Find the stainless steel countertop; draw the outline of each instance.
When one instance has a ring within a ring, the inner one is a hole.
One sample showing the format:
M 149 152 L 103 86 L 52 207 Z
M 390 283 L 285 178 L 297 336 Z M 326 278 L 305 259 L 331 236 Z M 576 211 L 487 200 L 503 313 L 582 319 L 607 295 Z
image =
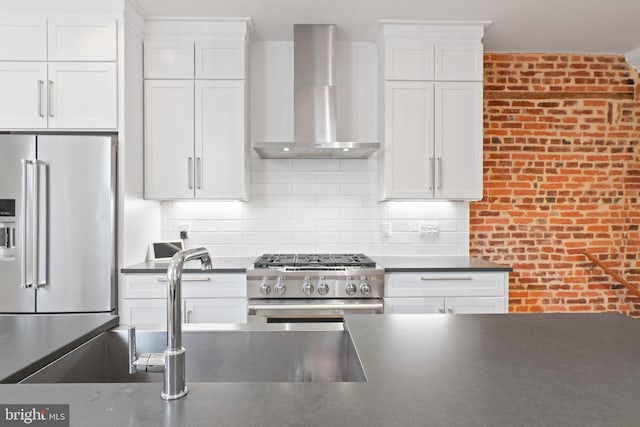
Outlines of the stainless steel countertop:
M 165 402 L 159 398 L 161 384 L 86 384 L 0 385 L 0 400 L 4 403 L 70 403 L 71 425 L 111 426 L 115 425 L 156 426 L 339 426 L 493 426 L 637 426 L 640 412 L 637 402 L 640 391 L 640 325 L 637 320 L 614 314 L 543 314 L 505 315 L 369 315 L 347 316 L 347 323 L 368 378 L 367 383 L 191 383 L 189 395 L 179 401 Z M 4 346 L 3 353 L 11 351 Z
M 0 382 L 14 382 L 41 368 L 82 343 L 104 331 L 118 325 L 118 316 L 106 314 L 72 314 L 54 315 L 22 314 L 20 315 L 0 315 Z

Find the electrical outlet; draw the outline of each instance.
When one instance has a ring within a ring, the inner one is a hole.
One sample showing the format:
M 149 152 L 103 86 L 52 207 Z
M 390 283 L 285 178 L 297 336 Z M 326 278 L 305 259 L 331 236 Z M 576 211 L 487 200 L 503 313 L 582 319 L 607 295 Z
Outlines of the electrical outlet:
M 380 231 L 381 237 L 386 238 L 392 237 L 391 236 L 391 223 L 389 222 L 383 222 L 381 223 L 380 224 Z
M 179 234 L 179 238 L 183 240 L 188 239 L 189 237 L 190 228 L 190 224 L 188 223 L 179 223 L 177 229 L 178 227 Z
M 420 222 L 418 230 L 420 237 L 436 237 L 439 233 L 439 222 Z

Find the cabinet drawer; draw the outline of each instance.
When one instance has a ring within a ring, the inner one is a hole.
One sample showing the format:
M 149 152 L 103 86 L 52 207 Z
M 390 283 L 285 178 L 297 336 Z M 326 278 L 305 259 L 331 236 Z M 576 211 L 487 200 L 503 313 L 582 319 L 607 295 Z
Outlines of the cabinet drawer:
M 246 279 L 244 274 L 222 273 L 217 274 L 184 274 L 182 277 L 182 298 L 198 298 L 237 297 L 246 298 Z M 167 286 L 167 278 L 165 274 L 126 274 L 123 278 L 122 285 L 120 290 L 121 298 L 166 298 Z
M 493 272 L 470 272 L 444 273 L 426 272 L 424 273 L 388 273 L 385 278 L 385 296 L 390 297 L 435 296 L 498 296 L 502 297 L 506 296 L 507 273 Z
M 194 43 L 190 41 L 144 41 L 144 79 L 193 79 L 194 75 Z

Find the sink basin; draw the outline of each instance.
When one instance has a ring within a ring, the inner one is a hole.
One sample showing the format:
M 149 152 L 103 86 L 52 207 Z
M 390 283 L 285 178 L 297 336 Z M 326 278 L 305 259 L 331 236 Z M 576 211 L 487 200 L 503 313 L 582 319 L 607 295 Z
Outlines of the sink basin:
M 254 327 L 243 325 L 225 330 L 183 330 L 183 345 L 186 349 L 186 382 L 363 382 L 366 378 L 349 333 L 340 326 L 334 330 L 296 329 L 271 324 Z M 162 382 L 162 373 L 128 373 L 128 358 L 127 329 L 121 328 L 105 332 L 65 355 L 25 379 L 20 383 L 107 383 L 130 382 Z M 166 346 L 166 332 L 161 330 L 141 330 L 136 331 L 137 353 L 162 352 Z

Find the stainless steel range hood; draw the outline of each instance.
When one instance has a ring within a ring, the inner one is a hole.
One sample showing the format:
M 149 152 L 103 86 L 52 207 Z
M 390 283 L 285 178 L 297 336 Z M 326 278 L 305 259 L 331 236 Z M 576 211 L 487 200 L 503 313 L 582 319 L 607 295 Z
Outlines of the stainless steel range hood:
M 295 24 L 294 29 L 294 142 L 254 142 L 254 149 L 261 158 L 367 158 L 379 148 L 381 144 L 374 142 L 369 143 L 346 141 L 338 141 L 336 137 L 336 97 L 335 72 L 336 26 L 332 24 Z

